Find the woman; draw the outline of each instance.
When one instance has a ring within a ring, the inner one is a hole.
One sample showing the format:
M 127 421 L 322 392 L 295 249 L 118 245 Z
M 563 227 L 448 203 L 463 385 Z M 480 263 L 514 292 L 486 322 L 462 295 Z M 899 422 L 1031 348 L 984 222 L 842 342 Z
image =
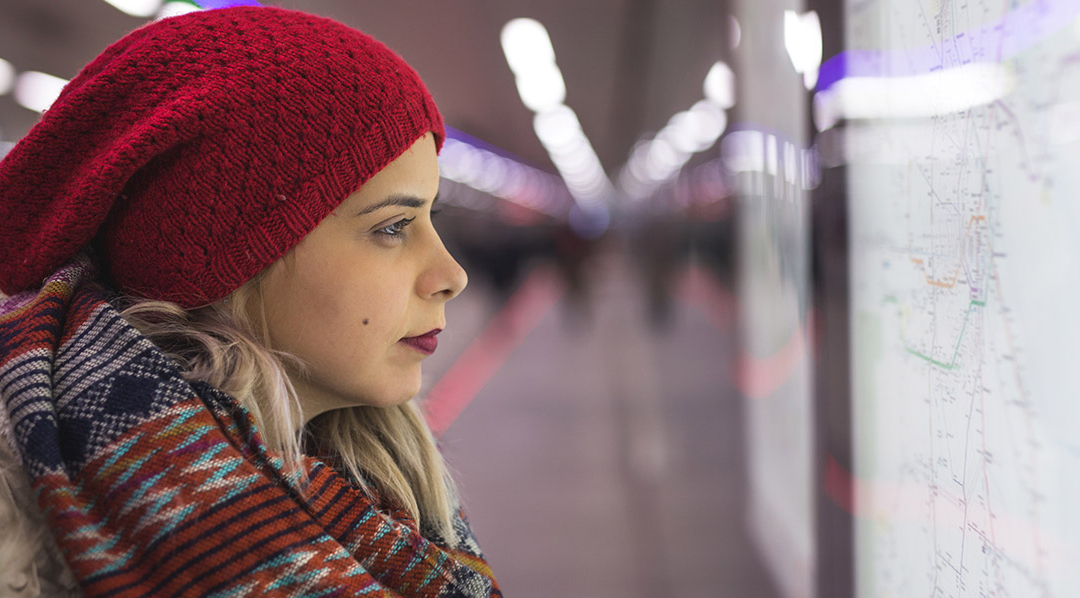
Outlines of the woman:
M 111 46 L 73 79 L 42 119 L 0 164 L 0 291 L 12 297 L 0 305 L 0 426 L 9 499 L 23 515 L 19 534 L 5 533 L 8 593 L 75 589 L 85 595 L 222 596 L 256 595 L 501 596 L 469 529 L 430 433 L 410 399 L 419 391 L 421 361 L 434 350 L 446 303 L 466 286 L 466 274 L 446 251 L 431 223 L 439 182 L 436 154 L 445 136 L 441 117 L 417 73 L 380 43 L 337 22 L 278 8 L 240 7 L 194 13 L 145 25 Z M 19 537 L 39 541 L 34 550 L 10 550 Z

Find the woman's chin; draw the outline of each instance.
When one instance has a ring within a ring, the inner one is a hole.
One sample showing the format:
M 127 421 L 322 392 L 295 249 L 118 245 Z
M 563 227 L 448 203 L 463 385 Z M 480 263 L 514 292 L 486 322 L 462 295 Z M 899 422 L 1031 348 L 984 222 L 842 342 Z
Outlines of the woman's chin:
M 364 404 L 368 404 L 373 406 L 388 407 L 396 406 L 406 403 L 418 395 L 421 389 L 421 381 L 418 375 L 414 383 L 411 380 L 409 384 L 403 384 L 394 388 L 389 388 L 375 396 L 368 397 Z

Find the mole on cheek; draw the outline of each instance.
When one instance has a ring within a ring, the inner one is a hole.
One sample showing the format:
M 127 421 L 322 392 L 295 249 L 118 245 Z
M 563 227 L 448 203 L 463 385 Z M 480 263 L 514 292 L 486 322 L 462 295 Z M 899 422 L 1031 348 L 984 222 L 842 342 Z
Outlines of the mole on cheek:
M 363 321 L 363 325 L 368 325 L 370 320 L 366 318 Z

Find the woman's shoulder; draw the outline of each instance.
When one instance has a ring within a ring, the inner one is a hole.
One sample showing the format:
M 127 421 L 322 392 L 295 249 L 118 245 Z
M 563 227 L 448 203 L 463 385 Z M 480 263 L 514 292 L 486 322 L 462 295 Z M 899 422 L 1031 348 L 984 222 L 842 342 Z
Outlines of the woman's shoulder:
M 43 596 L 50 597 L 77 597 L 82 595 L 72 573 L 63 559 L 34 500 L 29 480 L 13 450 L 7 442 L 4 434 L 0 434 L 0 531 L 0 595 L 16 598 Z

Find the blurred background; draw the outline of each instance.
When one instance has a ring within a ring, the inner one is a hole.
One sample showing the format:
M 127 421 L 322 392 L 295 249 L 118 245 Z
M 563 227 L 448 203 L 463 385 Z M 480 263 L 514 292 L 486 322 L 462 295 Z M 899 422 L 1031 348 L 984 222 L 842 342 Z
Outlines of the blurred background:
M 441 157 L 443 211 L 436 222 L 447 245 L 471 275 L 469 289 L 449 305 L 440 351 L 426 362 L 422 402 L 459 482 L 475 530 L 507 595 L 625 597 L 1060 597 L 1080 595 L 1080 502 L 1079 394 L 1073 378 L 1080 286 L 1080 204 L 1080 2 L 1073 0 L 714 0 L 444 1 L 268 0 L 261 2 L 337 18 L 387 43 L 420 72 L 451 127 Z M 0 4 L 0 156 L 31 128 L 67 80 L 111 42 L 151 19 L 246 2 L 134 0 L 3 0 Z

